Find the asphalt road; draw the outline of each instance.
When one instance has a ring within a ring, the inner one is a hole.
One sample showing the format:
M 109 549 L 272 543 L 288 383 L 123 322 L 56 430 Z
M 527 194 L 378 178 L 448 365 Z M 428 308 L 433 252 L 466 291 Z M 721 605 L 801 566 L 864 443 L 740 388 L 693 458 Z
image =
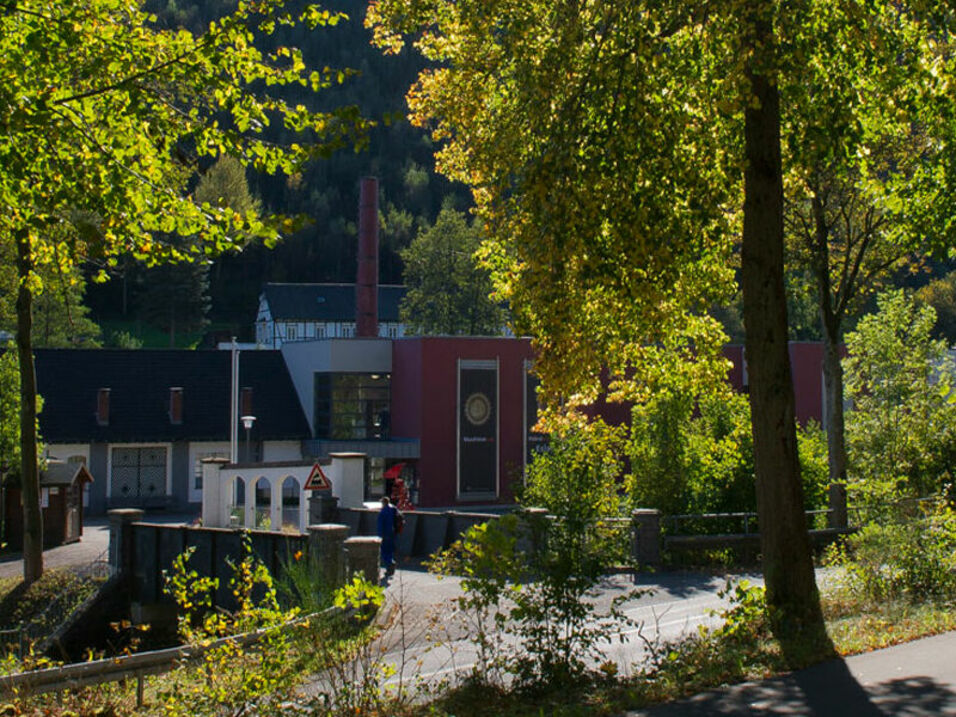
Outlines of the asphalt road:
M 84 519 L 81 541 L 44 550 L 44 569 L 79 568 L 88 566 L 95 561 L 107 559 L 109 543 L 109 527 L 108 518 L 103 515 Z M 0 578 L 22 576 L 23 566 L 21 553 L 16 552 L 0 556 Z M 151 522 L 169 524 L 190 524 L 196 517 L 195 515 L 158 513 L 150 513 L 143 519 Z
M 438 578 L 422 570 L 397 570 L 387 585 L 388 611 L 387 627 L 381 639 L 382 661 L 395 671 L 388 683 L 393 686 L 415 684 L 435 685 L 444 682 L 454 682 L 468 675 L 481 658 L 468 635 L 476 628 L 472 619 L 455 609 L 454 598 L 461 594 L 458 578 Z M 630 575 L 609 576 L 603 582 L 595 602 L 599 611 L 605 611 L 613 600 L 621 599 L 624 612 L 631 624 L 613 632 L 613 642 L 602 647 L 600 658 L 591 663 L 613 661 L 621 674 L 628 674 L 646 655 L 650 645 L 674 639 L 702 624 L 714 624 L 718 619 L 712 614 L 726 604 L 717 593 L 726 585 L 726 577 L 694 573 L 642 574 L 637 581 Z M 514 640 L 508 635 L 495 635 L 493 649 L 506 650 L 513 648 Z M 737 576 L 759 584 L 759 575 Z
M 730 686 L 644 711 L 628 713 L 627 717 L 666 717 L 769 714 L 851 717 L 877 715 L 956 715 L 956 633 L 949 633 L 818 665 L 808 669 L 765 680 Z M 454 578 L 439 579 L 420 570 L 399 570 L 386 586 L 392 616 L 380 646 L 383 661 L 396 671 L 389 681 L 391 688 L 452 682 L 467 675 L 478 660 L 475 648 L 466 637 L 471 627 L 453 608 L 452 599 L 460 593 L 460 581 Z M 616 633 L 612 644 L 603 647 L 601 660 L 612 660 L 625 675 L 646 657 L 648 645 L 677 638 L 703 624 L 716 624 L 714 613 L 727 604 L 718 594 L 726 584 L 726 577 L 695 573 L 661 573 L 606 578 L 600 589 L 599 607 L 637 588 L 644 592 L 624 602 L 624 612 L 635 624 Z M 496 649 L 508 649 L 508 638 L 500 637 L 493 641 Z M 756 584 L 763 584 L 760 575 L 735 575 Z

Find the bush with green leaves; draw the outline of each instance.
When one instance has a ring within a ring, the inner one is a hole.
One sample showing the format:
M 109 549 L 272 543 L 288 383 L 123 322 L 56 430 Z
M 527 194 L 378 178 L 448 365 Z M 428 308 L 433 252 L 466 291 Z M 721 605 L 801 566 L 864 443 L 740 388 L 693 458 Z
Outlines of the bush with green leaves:
M 918 604 L 928 600 L 945 603 L 956 601 L 956 512 L 944 499 L 938 499 L 917 516 L 884 523 L 870 523 L 848 538 L 844 544 L 832 546 L 828 552 L 828 562 L 841 568 L 836 586 L 836 594 L 865 605 L 896 599 Z
M 607 519 L 620 513 L 617 480 L 620 470 L 615 451 L 616 431 L 598 423 L 572 428 L 552 440 L 549 451 L 534 458 L 521 496 L 525 504 L 546 509 L 547 513 L 526 510 L 471 528 L 458 543 L 432 561 L 433 570 L 461 575 L 463 594 L 457 604 L 471 619 L 479 655 L 474 677 L 485 681 L 502 670 L 512 676 L 520 688 L 554 687 L 586 679 L 590 663 L 600 662 L 602 644 L 611 640 L 629 622 L 619 606 L 633 594 L 622 595 L 605 610 L 599 610 L 593 601 L 600 579 L 624 559 L 628 544 L 627 535 L 607 529 Z
M 660 391 L 633 411 L 631 435 L 627 448 L 632 470 L 627 479 L 628 495 L 633 508 L 656 508 L 668 514 L 725 513 L 756 510 L 750 407 L 746 396 L 728 391 L 703 392 L 695 395 L 677 388 Z M 811 422 L 798 429 L 798 443 L 806 509 L 824 508 L 826 503 L 827 470 L 825 437 L 817 424 Z M 732 526 L 712 524 L 715 531 L 739 530 L 739 523 Z M 697 529 L 706 530 L 709 524 L 701 524 Z
M 227 560 L 234 571 L 228 583 L 236 606 L 232 612 L 214 607 L 213 599 L 219 584 L 219 578 L 202 576 L 188 564 L 196 548 L 189 548 L 175 559 L 171 570 L 164 572 L 166 590 L 179 608 L 179 635 L 186 644 L 202 644 L 218 638 L 229 637 L 256 630 L 265 631 L 255 646 L 246 648 L 237 640 L 226 640 L 204 653 L 202 660 L 208 679 L 201 683 L 188 678 L 181 680 L 175 672 L 158 692 L 166 713 L 172 715 L 218 714 L 227 709 L 238 713 L 249 710 L 259 714 L 278 713 L 283 694 L 288 692 L 298 679 L 293 657 L 289 651 L 290 639 L 280 628 L 297 614 L 297 610 L 284 611 L 280 609 L 272 577 L 266 567 L 254 554 L 248 534 L 244 533 L 241 541 L 242 551 L 238 561 Z
M 954 368 L 944 341 L 931 339 L 935 318 L 933 308 L 919 304 L 900 290 L 883 293 L 878 299 L 878 312 L 864 317 L 846 339 L 849 356 L 845 361 L 847 397 L 853 401 L 853 410 L 847 413 L 847 439 L 851 501 L 858 503 L 882 503 L 904 496 L 926 496 L 938 493 L 945 484 L 952 482 L 952 466 L 956 464 L 956 404 L 950 400 Z

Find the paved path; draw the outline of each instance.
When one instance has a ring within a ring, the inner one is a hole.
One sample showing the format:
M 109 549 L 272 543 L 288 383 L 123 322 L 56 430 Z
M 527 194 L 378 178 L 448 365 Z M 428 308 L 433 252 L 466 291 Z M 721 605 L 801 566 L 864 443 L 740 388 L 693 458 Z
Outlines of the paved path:
M 44 550 L 44 569 L 50 569 L 85 566 L 99 559 L 108 550 L 109 538 L 108 522 L 106 518 L 84 520 L 82 539 L 77 542 Z M 3 555 L 0 559 L 0 578 L 23 576 L 22 554 L 18 552 Z
M 708 715 L 810 715 L 848 717 L 956 715 L 956 631 L 872 652 L 824 663 L 784 676 L 712 690 L 682 701 L 659 706 L 649 710 L 627 713 L 627 717 L 700 717 Z
M 659 717 L 772 714 L 850 717 L 956 715 L 956 631 L 841 660 L 835 660 L 788 675 L 709 691 L 685 700 L 641 711 L 627 713 L 627 717 Z M 474 649 L 466 638 L 468 627 L 449 610 L 451 600 L 460 594 L 460 580 L 452 578 L 439 579 L 416 566 L 398 570 L 387 586 L 387 594 L 398 612 L 382 646 L 386 660 L 400 669 L 396 680 L 436 680 L 467 672 L 475 660 Z M 643 626 L 643 637 L 659 636 L 669 639 L 712 619 L 708 612 L 722 605 L 715 592 L 725 584 L 725 577 L 688 573 L 642 575 L 637 585 L 628 577 L 608 577 L 601 589 L 605 601 L 636 587 L 654 591 L 626 603 L 626 613 Z M 44 561 L 47 568 L 84 566 L 101 557 L 108 548 L 108 521 L 104 518 L 86 520 L 82 541 L 44 551 Z M 609 649 L 608 656 L 624 667 L 639 660 L 643 643 L 636 627 L 624 633 L 624 642 Z M 0 558 L 0 577 L 22 575 L 22 560 L 18 554 Z M 194 516 L 148 516 L 151 521 L 171 523 L 190 522 Z M 743 576 L 759 583 L 759 576 Z
M 476 628 L 472 619 L 456 610 L 453 601 L 461 592 L 459 579 L 450 577 L 440 579 L 420 569 L 400 569 L 386 584 L 388 627 L 381 637 L 380 646 L 383 662 L 395 670 L 390 685 L 415 683 L 433 685 L 446 681 L 454 682 L 468 675 L 479 660 L 477 648 L 467 636 Z M 614 599 L 627 596 L 623 609 L 634 624 L 615 634 L 613 644 L 604 646 L 599 662 L 610 660 L 617 664 L 622 675 L 633 671 L 633 665 L 642 661 L 648 641 L 676 639 L 699 625 L 717 622 L 711 611 L 720 609 L 725 603 L 716 593 L 726 584 L 726 577 L 694 573 L 642 574 L 636 584 L 632 575 L 610 576 L 602 582 L 597 604 L 600 611 Z M 506 651 L 515 643 L 512 636 L 500 635 L 495 638 L 495 648 Z M 740 576 L 757 581 L 758 576 Z M 637 589 L 641 594 L 626 596 Z
M 820 665 L 784 676 L 708 691 L 690 699 L 630 713 L 626 717 L 701 717 L 705 715 L 812 715 L 846 717 L 886 715 L 922 716 L 935 715 L 956 715 L 956 631 Z M 399 570 L 387 586 L 387 594 L 399 612 L 383 643 L 384 660 L 397 670 L 391 684 L 433 683 L 465 674 L 476 661 L 475 649 L 467 639 L 467 627 L 450 608 L 450 601 L 460 593 L 460 582 L 452 577 L 439 580 L 422 570 Z M 625 612 L 642 627 L 624 630 L 623 642 L 607 647 L 603 652 L 626 672 L 644 656 L 644 639 L 673 639 L 703 623 L 716 621 L 710 612 L 723 604 L 716 593 L 727 582 L 725 577 L 691 573 L 661 573 L 641 576 L 637 585 L 627 576 L 608 577 L 601 588 L 604 602 L 637 586 L 654 592 L 626 602 Z M 760 576 L 739 576 L 760 584 Z
M 47 549 L 44 552 L 44 569 L 84 567 L 100 559 L 105 559 L 109 544 L 109 529 L 108 518 L 103 515 L 92 518 L 84 518 L 83 535 L 78 542 Z M 23 570 L 22 553 L 11 553 L 0 556 L 0 578 L 22 576 Z M 195 515 L 170 514 L 147 514 L 144 520 L 159 523 L 190 523 L 195 519 Z

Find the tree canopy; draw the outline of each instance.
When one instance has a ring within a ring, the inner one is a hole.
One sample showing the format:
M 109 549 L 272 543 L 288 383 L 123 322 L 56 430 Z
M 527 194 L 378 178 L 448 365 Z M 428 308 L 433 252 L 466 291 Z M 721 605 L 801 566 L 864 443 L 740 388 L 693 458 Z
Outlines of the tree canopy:
M 535 337 L 544 389 L 591 399 L 600 386 L 601 368 L 608 368 L 622 394 L 640 399 L 658 377 L 680 371 L 710 381 L 722 379 L 725 368 L 716 351 L 723 334 L 704 310 L 732 292 L 735 241 L 738 237 L 761 544 L 773 629 L 793 664 L 829 651 L 812 571 L 797 452 L 784 285 L 784 184 L 790 170 L 802 171 L 799 152 L 813 153 L 830 131 L 852 135 L 860 125 L 859 109 L 916 69 L 916 82 L 945 84 L 949 73 L 947 52 L 929 52 L 934 61 L 894 64 L 913 50 L 948 43 L 950 15 L 919 3 L 843 1 L 635 3 L 509 0 L 381 0 L 369 9 L 378 42 L 389 51 L 399 51 L 407 39 L 437 67 L 423 71 L 408 95 L 413 118 L 443 142 L 437 156 L 441 170 L 469 184 L 491 239 L 484 250 L 501 292 L 510 302 L 518 329 Z M 854 95 L 857 82 L 873 84 L 872 94 Z
M 313 29 L 337 23 L 339 16 L 313 5 L 286 8 L 284 0 L 241 0 L 230 14 L 214 19 L 199 32 L 165 29 L 137 3 L 91 0 L 50 3 L 26 0 L 4 4 L 0 19 L 0 196 L 6 209 L 0 221 L 0 235 L 15 245 L 19 280 L 17 341 L 21 379 L 21 425 L 24 496 L 24 578 L 29 584 L 42 573 L 42 535 L 35 444 L 35 382 L 30 339 L 33 295 L 39 290 L 42 264 L 69 265 L 81 260 L 100 263 L 103 271 L 115 267 L 123 254 L 149 263 L 198 257 L 223 250 L 250 234 L 272 242 L 293 224 L 279 217 L 263 220 L 254 213 L 194 200 L 188 185 L 201 159 L 230 154 L 261 171 L 293 173 L 310 157 L 324 156 L 356 136 L 361 127 L 354 108 L 317 113 L 283 99 L 274 89 L 294 84 L 320 91 L 345 78 L 336 69 L 307 70 L 299 50 L 276 43 L 268 52 L 257 48 L 256 39 L 301 21 Z M 303 140 L 282 145 L 262 138 L 263 129 L 277 122 L 289 132 L 307 133 Z
M 852 5 L 826 4 L 813 19 L 814 37 L 800 40 L 819 56 L 826 55 L 827 63 L 816 62 L 791 75 L 783 90 L 784 102 L 790 102 L 785 138 L 787 174 L 787 225 L 791 266 L 804 274 L 812 290 L 824 345 L 825 407 L 832 481 L 846 480 L 841 353 L 845 324 L 861 312 L 868 299 L 906 267 L 915 267 L 932 246 L 952 246 L 954 223 L 939 207 L 952 205 L 952 178 L 947 168 L 952 159 L 953 107 L 945 69 L 949 46 L 904 6 L 875 8 L 866 13 L 864 31 L 881 41 L 870 46 L 860 44 L 860 29 L 852 22 L 858 11 Z
M 477 264 L 476 254 L 481 240 L 478 228 L 470 224 L 461 212 L 448 208 L 442 210 L 433 226 L 423 229 L 401 254 L 405 266 L 404 277 L 407 293 L 400 307 L 402 318 L 411 334 L 494 335 L 501 333 L 505 323 L 505 311 L 492 297 L 493 288 L 489 272 Z

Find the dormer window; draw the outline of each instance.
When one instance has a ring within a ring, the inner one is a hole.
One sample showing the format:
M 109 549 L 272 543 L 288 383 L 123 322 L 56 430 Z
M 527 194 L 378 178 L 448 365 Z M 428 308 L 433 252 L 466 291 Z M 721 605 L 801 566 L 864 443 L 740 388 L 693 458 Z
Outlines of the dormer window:
M 169 420 L 172 425 L 181 425 L 183 421 L 183 389 L 180 387 L 171 387 L 169 395 Z
M 98 426 L 109 426 L 110 402 L 110 388 L 99 388 L 97 396 L 96 418 Z

